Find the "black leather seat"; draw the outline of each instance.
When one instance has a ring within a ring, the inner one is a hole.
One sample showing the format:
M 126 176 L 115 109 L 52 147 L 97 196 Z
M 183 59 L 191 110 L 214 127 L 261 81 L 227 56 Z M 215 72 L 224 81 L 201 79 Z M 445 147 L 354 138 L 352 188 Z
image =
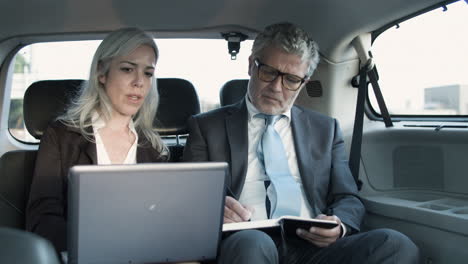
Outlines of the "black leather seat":
M 65 110 L 65 107 L 73 96 L 75 96 L 84 80 L 55 80 L 51 81 L 41 81 L 34 83 L 27 89 L 24 99 L 24 120 L 29 133 L 37 139 L 40 139 L 49 122 L 54 119 Z M 160 99 L 159 105 L 156 117 L 153 123 L 155 130 L 162 136 L 187 134 L 188 130 L 186 122 L 190 116 L 200 113 L 200 106 L 198 97 L 194 86 L 187 80 L 175 78 L 162 78 L 157 80 Z
M 0 194 L 0 226 L 4 226 L 24 229 L 25 208 L 28 200 L 30 188 L 37 152 L 36 150 L 18 150 L 7 152 L 1 156 L 0 161 Z M 76 94 L 83 80 L 55 80 L 51 81 L 41 81 L 33 83 L 27 90 L 24 97 L 23 110 L 25 123 L 28 130 L 36 139 L 40 139 L 49 122 L 63 112 L 65 107 L 72 95 Z
M 2 183 L 0 186 L 0 226 L 6 226 L 21 229 L 25 229 L 25 209 L 30 189 L 37 151 L 33 150 L 19 150 L 5 153 L 0 159 L 0 180 Z
M 0 263 L 10 263 L 33 264 L 59 264 L 60 262 L 55 250 L 50 242 L 43 238 L 29 232 L 11 228 L 0 228 Z
M 158 80 L 158 90 L 160 97 L 159 105 L 156 117 L 153 123 L 154 126 L 160 135 L 164 136 L 171 135 L 182 135 L 188 133 L 187 120 L 193 115 L 200 113 L 200 106 L 198 96 L 194 87 L 189 81 L 183 79 L 173 78 L 163 78 Z
M 187 120 L 193 115 L 200 113 L 200 106 L 198 96 L 194 87 L 189 81 L 183 79 L 173 78 L 163 78 L 158 80 L 158 90 L 160 97 L 159 107 L 153 125 L 161 136 L 172 136 L 175 142 L 167 143 L 171 154 L 170 161 L 175 162 L 181 161 L 182 159 L 184 145 L 180 141 L 180 137 L 187 134 L 188 132 Z
M 73 80 L 47 80 L 35 82 L 28 87 L 24 95 L 23 108 L 23 112 L 25 125 L 29 133 L 35 138 L 40 140 L 49 123 L 65 111 L 65 107 L 69 104 L 70 100 L 78 93 L 80 88 L 84 81 L 77 79 Z
M 231 80 L 224 84 L 220 91 L 220 102 L 221 106 L 224 106 L 236 103 L 240 101 L 245 95 L 247 91 L 248 83 L 249 79 L 237 79 L 235 80 Z
M 0 206 L 0 226 L 6 226 L 24 229 L 25 208 L 28 200 L 37 151 L 33 150 L 18 150 L 5 153 L 0 159 Z M 26 91 L 24 99 L 24 118 L 26 127 L 32 136 L 40 140 L 49 122 L 53 120 L 64 111 L 71 98 L 78 92 L 83 80 L 47 80 L 33 83 Z M 189 117 L 200 112 L 200 106 L 195 89 L 191 83 L 182 79 L 169 78 L 165 79 L 158 79 L 158 88 L 160 95 L 160 104 L 154 124 L 157 131 L 164 136 L 174 135 L 176 139 L 188 132 L 186 122 Z M 174 145 L 170 143 L 171 161 L 181 161 L 183 152 L 183 146 L 177 139 Z

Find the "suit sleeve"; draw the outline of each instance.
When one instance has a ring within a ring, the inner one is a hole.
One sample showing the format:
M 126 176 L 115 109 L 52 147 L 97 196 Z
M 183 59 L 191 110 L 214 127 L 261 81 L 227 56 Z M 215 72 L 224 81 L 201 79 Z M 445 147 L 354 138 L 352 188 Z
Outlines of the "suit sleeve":
M 208 161 L 209 159 L 207 142 L 202 133 L 196 117 L 191 117 L 188 122 L 189 134 L 184 150 L 183 161 Z
M 61 160 L 61 154 L 59 150 L 58 139 L 56 132 L 53 128 L 49 127 L 41 140 L 40 146 L 38 151 L 31 188 L 28 205 L 26 211 L 26 229 L 50 240 L 59 252 L 66 250 L 66 210 L 65 183 L 62 175 Z
M 332 152 L 332 160 L 331 175 L 327 200 L 328 208 L 333 208 L 333 213 L 339 217 L 348 228 L 348 234 L 360 231 L 360 224 L 365 213 L 365 209 L 358 195 L 357 186 L 349 168 L 345 147 L 339 126 L 337 121 L 335 119 L 335 125 Z

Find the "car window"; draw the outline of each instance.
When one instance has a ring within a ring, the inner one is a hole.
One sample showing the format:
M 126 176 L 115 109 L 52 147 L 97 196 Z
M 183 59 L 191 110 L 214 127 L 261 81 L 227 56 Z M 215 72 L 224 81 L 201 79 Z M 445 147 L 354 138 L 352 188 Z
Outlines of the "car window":
M 156 39 L 160 54 L 156 71 L 156 78 L 181 78 L 190 81 L 196 89 L 199 97 L 202 112 L 219 107 L 219 91 L 223 84 L 230 80 L 248 78 L 248 58 L 253 42 L 249 40 L 243 41 L 236 60 L 231 60 L 226 40 L 202 39 Z M 24 93 L 28 86 L 36 81 L 42 80 L 65 79 L 88 79 L 89 71 L 93 54 L 101 41 L 69 41 L 65 42 L 55 42 L 31 44 L 21 49 L 16 55 L 13 61 L 14 67 L 12 79 L 10 112 L 9 117 L 9 131 L 17 139 L 24 142 L 38 142 L 27 132 L 23 122 L 23 101 Z
M 383 32 L 373 43 L 372 50 L 380 77 L 379 82 L 390 113 L 394 115 L 441 115 L 458 116 L 468 115 L 468 34 L 466 34 L 468 27 L 468 6 L 463 0 L 447 6 L 446 12 L 442 7 L 408 20 Z M 370 89 L 369 96 L 372 108 L 380 114 L 372 89 Z

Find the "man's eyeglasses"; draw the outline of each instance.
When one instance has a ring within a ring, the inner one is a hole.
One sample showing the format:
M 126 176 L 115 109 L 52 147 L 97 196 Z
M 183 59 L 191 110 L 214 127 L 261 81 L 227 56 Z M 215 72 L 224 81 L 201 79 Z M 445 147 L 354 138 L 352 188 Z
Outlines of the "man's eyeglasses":
M 262 63 L 257 59 L 254 60 L 256 67 L 257 65 L 259 79 L 266 82 L 271 82 L 275 81 L 278 76 L 282 76 L 282 83 L 283 87 L 289 90 L 294 91 L 298 90 L 304 82 L 305 82 L 310 78 L 307 76 L 303 78 L 296 75 L 284 73 L 272 67 Z

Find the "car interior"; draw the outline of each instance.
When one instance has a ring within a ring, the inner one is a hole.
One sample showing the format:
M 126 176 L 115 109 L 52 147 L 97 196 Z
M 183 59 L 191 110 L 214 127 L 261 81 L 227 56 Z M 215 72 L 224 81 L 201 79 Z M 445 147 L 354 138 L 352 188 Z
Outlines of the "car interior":
M 361 188 L 359 193 L 367 211 L 361 229 L 391 228 L 406 234 L 420 249 L 421 263 L 466 263 L 468 238 L 468 42 L 468 0 L 429 0 L 395 1 L 373 0 L 347 1 L 331 0 L 249 1 L 245 0 L 161 1 L 85 0 L 11 1 L 1 0 L 0 8 L 0 245 L 0 263 L 55 263 L 55 253 L 46 240 L 24 231 L 25 210 L 40 140 L 49 122 L 62 113 L 82 82 L 86 81 L 92 55 L 97 46 L 108 32 L 124 27 L 138 27 L 153 34 L 162 54 L 156 69 L 160 102 L 154 126 L 170 149 L 170 162 L 181 162 L 188 131 L 186 121 L 191 116 L 237 102 L 245 96 L 248 82 L 248 58 L 253 40 L 266 25 L 284 21 L 295 23 L 305 29 L 319 45 L 321 58 L 317 69 L 296 100 L 297 104 L 335 118 L 340 122 L 354 175 Z

